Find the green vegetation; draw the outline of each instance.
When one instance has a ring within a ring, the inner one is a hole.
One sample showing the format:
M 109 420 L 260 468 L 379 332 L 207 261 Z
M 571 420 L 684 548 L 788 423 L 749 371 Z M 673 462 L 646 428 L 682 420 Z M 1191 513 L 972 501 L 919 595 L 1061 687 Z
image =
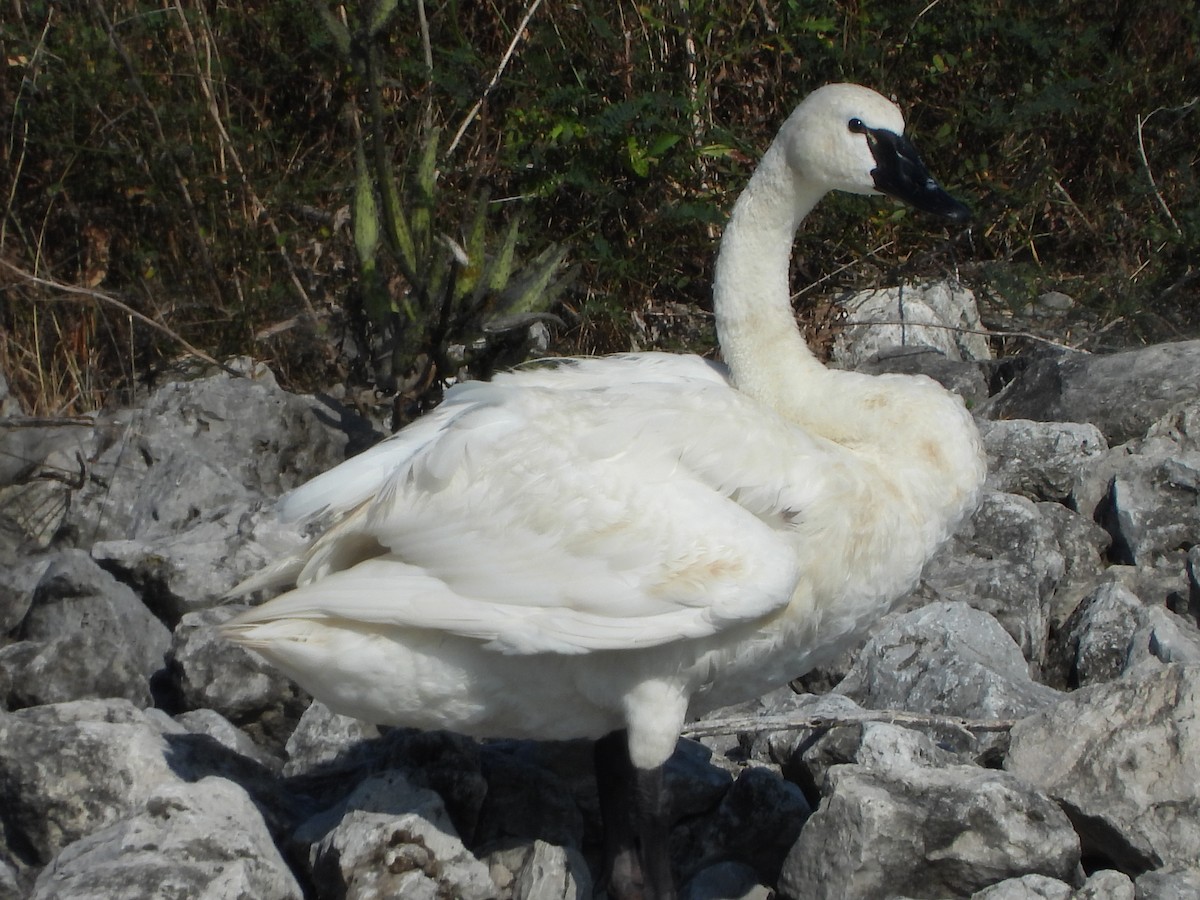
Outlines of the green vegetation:
M 1041 290 L 1064 290 L 1089 310 L 1104 341 L 1144 341 L 1200 334 L 1200 64 L 1200 16 L 1176 0 L 1131 4 L 974 0 L 905 3 L 693 0 L 643 5 L 607 0 L 333 4 L 328 0 L 164 4 L 133 0 L 14 0 L 0 25 L 3 218 L 0 222 L 0 366 L 29 410 L 43 414 L 76 413 L 116 399 L 193 348 L 219 359 L 240 352 L 266 359 L 292 384 L 367 383 L 419 402 L 463 367 L 477 375 L 518 358 L 528 318 L 556 314 L 554 353 L 705 344 L 678 324 L 706 308 L 715 234 L 755 159 L 793 104 L 821 82 L 852 79 L 893 94 L 910 113 L 909 126 L 937 174 L 978 212 L 974 229 L 951 235 L 888 204 L 842 196 L 827 204 L 801 241 L 796 266 L 797 289 L 826 276 L 798 305 L 808 311 L 846 287 L 952 271 L 999 303 L 1019 309 Z M 569 266 L 574 283 L 554 286 Z

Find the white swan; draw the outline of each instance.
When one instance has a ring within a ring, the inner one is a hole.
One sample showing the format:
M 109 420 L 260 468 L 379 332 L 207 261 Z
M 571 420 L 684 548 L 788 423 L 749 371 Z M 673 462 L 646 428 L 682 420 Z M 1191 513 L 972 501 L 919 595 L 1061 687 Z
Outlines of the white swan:
M 612 822 L 613 892 L 626 896 L 673 897 L 665 850 L 665 816 L 656 772 L 673 751 L 685 719 L 758 695 L 832 658 L 915 584 L 924 563 L 975 505 L 985 472 L 980 442 L 964 403 L 927 378 L 828 371 L 811 355 L 795 325 L 787 284 L 791 243 L 800 221 L 828 190 L 892 194 L 922 209 L 962 220 L 968 211 L 937 186 L 904 136 L 901 112 L 886 98 L 858 85 L 830 85 L 813 92 L 790 116 L 739 198 L 721 244 L 714 285 L 716 324 L 728 371 L 694 356 L 647 353 L 560 362 L 453 387 L 437 411 L 293 492 L 281 504 L 286 519 L 326 516 L 334 522 L 306 551 L 247 581 L 244 590 L 295 583 L 297 588 L 230 621 L 225 636 L 260 653 L 334 710 L 371 721 L 495 737 L 557 739 L 619 735 L 605 743 L 627 749 L 644 803 L 633 821 Z M 619 763 L 601 766 L 604 792 L 623 777 Z M 607 799 L 606 815 L 618 819 L 620 803 Z

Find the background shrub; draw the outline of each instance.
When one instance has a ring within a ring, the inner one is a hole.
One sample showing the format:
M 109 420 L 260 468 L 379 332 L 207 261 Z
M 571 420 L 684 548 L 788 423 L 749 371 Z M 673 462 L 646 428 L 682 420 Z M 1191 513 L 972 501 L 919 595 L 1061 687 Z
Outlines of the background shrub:
M 361 24 L 388 4 L 335 6 L 321 0 L 158 0 L 13 0 L 0 27 L 3 220 L 0 224 L 0 367 L 30 412 L 62 415 L 117 400 L 194 350 L 218 358 L 242 352 L 266 359 L 296 386 L 372 379 L 351 218 L 355 185 L 356 109 L 371 89 L 386 112 L 381 130 L 402 195 L 410 201 L 429 130 L 441 133 L 431 228 L 463 245 L 483 196 L 496 234 L 520 211 L 522 259 L 561 242 L 577 278 L 559 298 L 555 352 L 598 352 L 640 346 L 710 346 L 704 329 L 715 237 L 733 198 L 786 113 L 808 90 L 833 79 L 863 82 L 898 97 L 932 169 L 978 213 L 970 232 L 950 234 L 877 200 L 839 196 L 812 220 L 798 248 L 794 280 L 809 315 L 844 288 L 952 271 L 993 300 L 993 311 L 1018 310 L 1044 289 L 1065 290 L 1089 312 L 1087 328 L 1067 337 L 1090 348 L 1198 334 L 1200 19 L 1187 3 L 965 0 L 882 4 L 839 0 L 620 2 L 401 3 L 371 39 L 379 54 L 377 80 L 347 62 L 329 18 L 345 23 L 348 41 L 368 40 Z M 393 265 L 380 272 L 390 302 L 402 304 L 413 288 Z

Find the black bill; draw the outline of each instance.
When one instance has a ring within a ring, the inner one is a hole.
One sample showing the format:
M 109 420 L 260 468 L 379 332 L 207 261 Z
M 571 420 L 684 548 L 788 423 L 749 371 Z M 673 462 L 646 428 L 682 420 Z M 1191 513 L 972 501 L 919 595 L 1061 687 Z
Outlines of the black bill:
M 902 135 L 883 129 L 872 129 L 860 124 L 877 164 L 872 173 L 875 186 L 881 192 L 909 204 L 919 210 L 947 218 L 957 223 L 966 223 L 972 218 L 969 208 L 948 194 L 938 183 L 929 172 L 912 142 Z

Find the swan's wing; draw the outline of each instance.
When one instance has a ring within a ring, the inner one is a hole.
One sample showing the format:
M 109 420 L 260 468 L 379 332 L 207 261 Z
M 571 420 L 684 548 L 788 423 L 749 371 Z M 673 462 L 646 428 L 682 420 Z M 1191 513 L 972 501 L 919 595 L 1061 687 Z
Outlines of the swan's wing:
M 423 445 L 396 453 L 374 495 L 314 545 L 305 561 L 298 589 L 246 614 L 243 622 L 295 617 L 339 618 L 380 625 L 436 629 L 480 639 L 504 653 L 571 652 L 651 646 L 685 638 L 698 638 L 765 616 L 788 603 L 799 576 L 792 524 L 822 485 L 798 476 L 803 459 L 816 452 L 797 431 L 755 407 L 718 378 L 613 383 L 574 390 L 539 388 L 517 378 L 471 388 L 451 399 L 462 407 Z
M 722 365 L 691 355 L 648 352 L 591 358 L 561 358 L 542 360 L 515 371 L 498 374 L 493 382 L 468 382 L 451 387 L 441 405 L 400 431 L 344 463 L 306 482 L 282 498 L 277 511 L 282 520 L 294 523 L 322 515 L 344 515 L 375 495 L 396 469 L 407 464 L 415 454 L 423 452 L 464 415 L 494 403 L 492 386 L 545 388 L 557 391 L 601 391 L 623 386 L 651 384 L 698 384 L 728 385 L 727 373 Z

